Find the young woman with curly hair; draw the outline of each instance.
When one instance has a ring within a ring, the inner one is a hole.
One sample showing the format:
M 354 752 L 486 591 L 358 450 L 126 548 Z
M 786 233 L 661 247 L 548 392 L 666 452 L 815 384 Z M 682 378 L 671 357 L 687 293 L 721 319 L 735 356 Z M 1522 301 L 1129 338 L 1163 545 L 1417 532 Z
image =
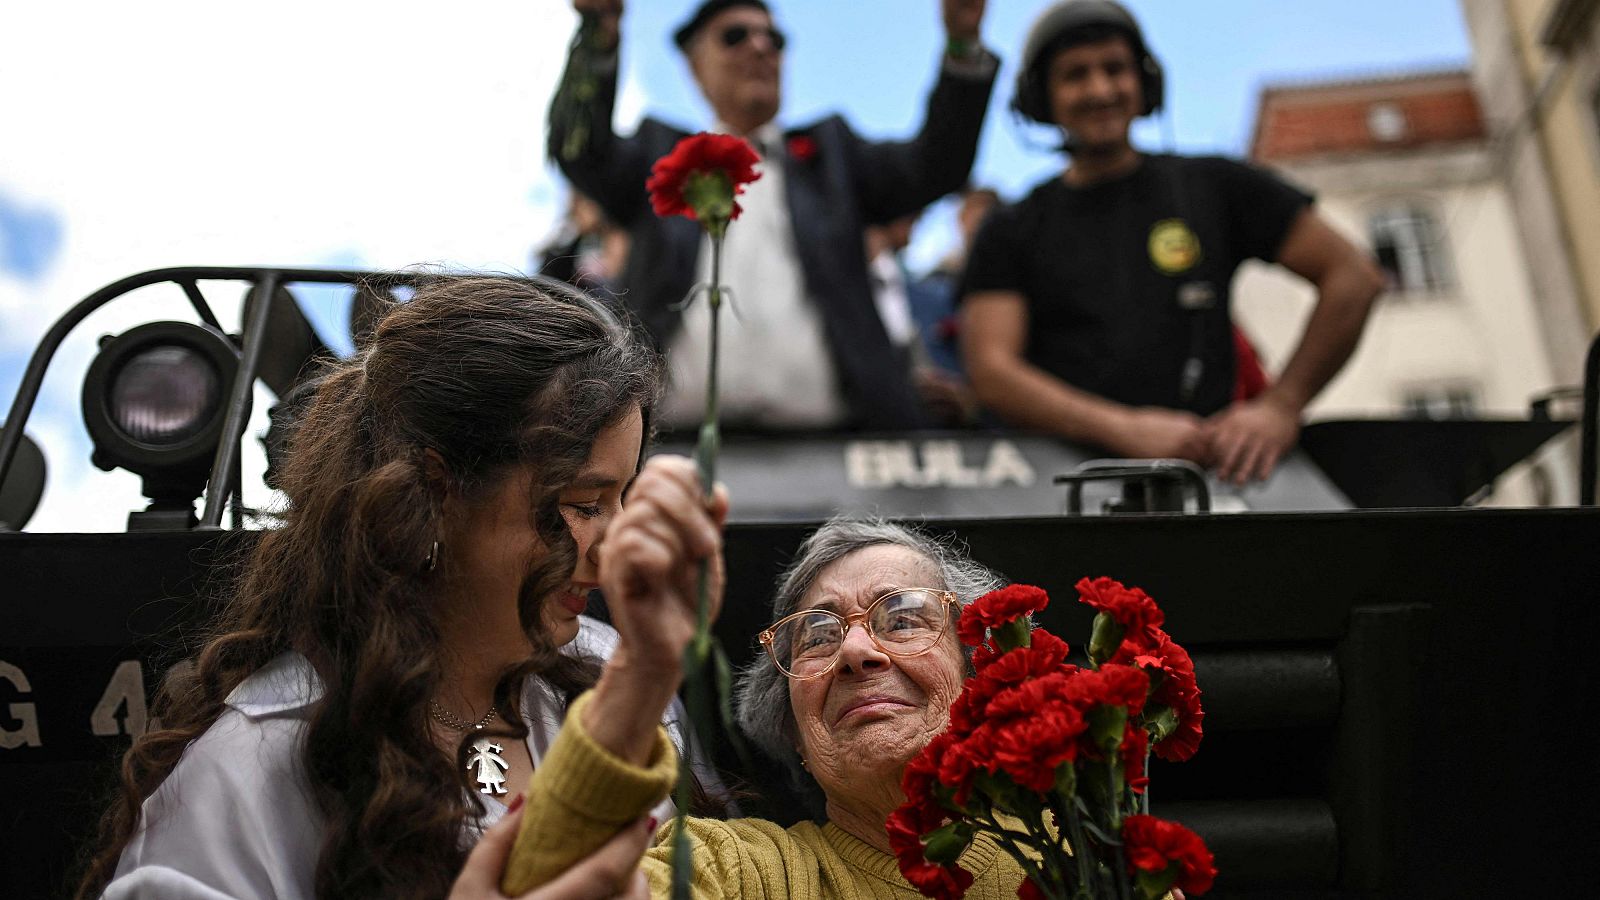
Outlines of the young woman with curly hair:
M 362 351 L 327 373 L 293 431 L 280 481 L 288 500 L 281 527 L 263 532 L 250 551 L 218 622 L 190 663 L 174 668 L 156 703 L 161 726 L 137 740 L 123 762 L 120 794 L 103 821 L 100 845 L 79 888 L 79 897 L 434 897 L 490 894 L 502 859 L 484 851 L 461 873 L 482 830 L 507 816 L 576 693 L 593 683 L 616 634 L 580 614 L 598 578 L 598 547 L 640 465 L 661 378 L 660 361 L 603 307 L 552 282 L 443 275 L 418 285 L 414 298 L 389 310 Z M 592 881 L 627 875 L 645 841 L 643 824 L 583 874 Z

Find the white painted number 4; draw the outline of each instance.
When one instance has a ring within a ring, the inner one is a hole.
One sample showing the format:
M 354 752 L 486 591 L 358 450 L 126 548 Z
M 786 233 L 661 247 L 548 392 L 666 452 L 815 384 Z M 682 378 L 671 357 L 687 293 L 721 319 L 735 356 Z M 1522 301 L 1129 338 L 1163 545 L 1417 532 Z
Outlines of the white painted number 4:
M 141 663 L 137 660 L 126 660 L 119 664 L 91 715 L 90 722 L 93 734 L 100 736 L 115 736 L 121 734 L 137 737 L 145 733 L 147 726 L 147 706 Z

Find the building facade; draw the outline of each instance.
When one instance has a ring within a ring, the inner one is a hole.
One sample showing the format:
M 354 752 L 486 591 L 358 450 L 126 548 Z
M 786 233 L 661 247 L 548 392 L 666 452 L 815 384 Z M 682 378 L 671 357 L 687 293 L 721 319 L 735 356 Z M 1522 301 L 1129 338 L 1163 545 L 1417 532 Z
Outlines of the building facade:
M 1316 194 L 1319 212 L 1350 239 L 1372 251 L 1389 279 L 1354 358 L 1307 411 L 1311 420 L 1372 417 L 1457 418 L 1528 415 L 1530 401 L 1558 384 L 1536 298 L 1539 291 L 1515 212 L 1512 188 L 1504 174 L 1469 72 L 1440 71 L 1381 78 L 1269 87 L 1260 95 L 1250 157 Z M 1278 268 L 1252 264 L 1243 269 L 1235 288 L 1235 317 L 1260 350 L 1269 371 L 1280 371 L 1297 343 L 1315 300 L 1311 286 Z M 1569 491 L 1546 489 L 1547 472 L 1536 488 L 1507 487 L 1499 493 L 1509 502 L 1550 502 Z
M 1462 7 L 1474 48 L 1473 74 L 1494 148 L 1493 161 L 1512 190 L 1512 208 L 1524 240 L 1541 326 L 1557 378 L 1566 383 L 1578 382 L 1586 346 L 1600 328 L 1600 0 L 1463 0 Z

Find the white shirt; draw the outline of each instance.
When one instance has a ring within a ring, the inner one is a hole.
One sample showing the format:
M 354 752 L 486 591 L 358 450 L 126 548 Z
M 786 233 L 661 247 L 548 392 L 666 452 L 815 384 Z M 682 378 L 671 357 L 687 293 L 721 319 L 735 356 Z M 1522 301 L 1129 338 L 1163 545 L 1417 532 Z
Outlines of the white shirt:
M 807 294 L 787 201 L 781 131 L 770 121 L 750 136 L 769 151 L 756 168 L 761 174 L 737 199 L 743 211 L 724 236 L 721 282 L 732 294 L 731 306 L 725 301 L 721 310 L 720 413 L 724 421 L 776 428 L 830 428 L 844 423 L 847 413 L 820 310 Z M 670 387 L 662 407 L 663 422 L 670 427 L 694 429 L 703 419 L 710 335 L 710 314 L 704 291 L 700 291 L 684 311 L 681 328 L 668 347 Z M 696 284 L 708 285 L 711 277 L 711 240 L 701 237 Z M 718 131 L 731 133 L 719 123 Z
M 322 826 L 303 765 L 303 733 L 323 686 L 305 657 L 293 652 L 282 654 L 242 682 L 226 699 L 227 709 L 208 730 L 188 747 L 170 775 L 143 804 L 141 827 L 123 851 L 113 879 L 102 896 L 111 900 L 208 900 L 253 898 L 314 899 L 314 872 L 320 849 Z M 522 715 L 528 726 L 527 749 L 536 766 L 559 731 L 562 708 L 552 688 L 537 678 L 527 680 L 522 697 Z M 581 616 L 579 635 L 561 652 L 605 660 L 617 644 L 617 632 L 601 622 Z M 477 793 L 487 810 L 481 820 L 468 819 L 461 839 L 468 847 L 507 812 L 502 800 Z M 664 719 L 675 743 L 682 749 L 681 706 L 675 700 Z M 670 799 L 652 811 L 662 822 L 676 813 Z
M 886 248 L 869 260 L 868 267 L 877 309 L 891 344 L 898 348 L 907 347 L 916 337 L 916 326 L 913 320 L 905 273 L 895 252 Z

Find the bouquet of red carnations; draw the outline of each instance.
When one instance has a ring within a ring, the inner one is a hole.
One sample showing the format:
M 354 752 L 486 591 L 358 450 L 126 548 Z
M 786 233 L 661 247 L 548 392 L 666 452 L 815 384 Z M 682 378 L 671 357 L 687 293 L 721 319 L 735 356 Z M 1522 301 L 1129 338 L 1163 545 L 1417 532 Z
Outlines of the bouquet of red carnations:
M 1022 865 L 1028 875 L 1017 890 L 1021 898 L 1158 898 L 1175 887 L 1194 895 L 1208 890 L 1216 873 L 1211 853 L 1190 829 L 1149 815 L 1146 769 L 1150 753 L 1173 762 L 1189 759 L 1199 746 L 1203 713 L 1191 658 L 1161 627 L 1165 615 L 1148 595 L 1106 577 L 1077 583 L 1080 600 L 1096 609 L 1086 668 L 1067 663 L 1068 644 L 1031 623 L 1031 615 L 1049 604 L 1047 593 L 1036 587 L 1016 584 L 987 594 L 964 609 L 957 628 L 962 642 L 973 649 L 974 673 L 951 708 L 949 727 L 908 764 L 902 783 L 907 800 L 888 820 L 889 838 L 904 876 L 927 897 L 961 898 L 974 879 L 957 862 L 976 834 L 986 832 Z

